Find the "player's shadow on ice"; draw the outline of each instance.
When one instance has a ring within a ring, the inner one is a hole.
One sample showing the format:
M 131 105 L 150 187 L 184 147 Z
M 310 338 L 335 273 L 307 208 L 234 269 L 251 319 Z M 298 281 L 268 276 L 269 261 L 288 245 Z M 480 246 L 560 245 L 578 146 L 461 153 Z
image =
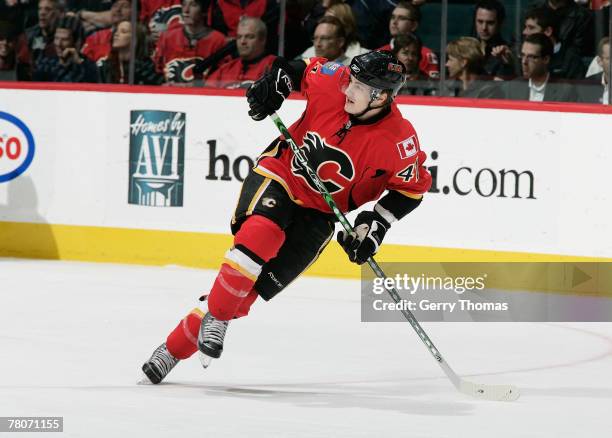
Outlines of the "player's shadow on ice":
M 52 229 L 39 212 L 38 195 L 31 177 L 27 176 L 21 176 L 7 183 L 7 199 L 6 204 L 0 204 L 0 257 L 11 257 L 49 259 L 58 259 L 59 255 L 55 238 Z
M 445 388 L 438 390 L 436 386 L 418 385 L 403 385 L 399 383 L 382 387 L 365 388 L 350 384 L 319 385 L 315 384 L 299 384 L 291 385 L 292 389 L 278 388 L 284 385 L 257 385 L 257 387 L 190 384 L 172 383 L 171 385 L 203 390 L 208 397 L 223 397 L 289 404 L 304 408 L 359 408 L 371 410 L 389 411 L 407 414 L 415 414 L 431 416 L 459 416 L 470 415 L 476 406 L 469 399 L 461 400 L 462 395 L 457 395 L 457 401 L 432 400 L 432 395 L 439 391 L 441 397 L 448 398 Z

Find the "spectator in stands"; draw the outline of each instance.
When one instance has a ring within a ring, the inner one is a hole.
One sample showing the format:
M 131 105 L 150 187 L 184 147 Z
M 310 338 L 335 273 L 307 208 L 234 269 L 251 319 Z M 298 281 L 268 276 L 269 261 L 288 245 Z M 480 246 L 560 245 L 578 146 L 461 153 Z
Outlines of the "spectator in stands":
M 167 30 L 182 26 L 182 9 L 181 0 L 140 0 L 141 6 L 139 20 L 147 25 L 153 44 L 157 43 L 161 34 Z
M 525 36 L 521 49 L 521 56 L 522 77 L 503 83 L 504 96 L 509 99 L 533 101 L 537 102 L 546 101 L 577 101 L 577 96 L 575 89 L 568 84 L 559 82 L 552 78 L 549 72 L 549 66 L 553 51 L 553 44 L 549 37 L 541 33 Z
M 161 34 L 153 57 L 158 74 L 163 74 L 167 84 L 187 86 L 192 85 L 195 79 L 194 68 L 197 61 L 203 60 L 225 46 L 225 36 L 218 32 L 206 26 L 206 8 L 209 4 L 209 0 L 183 0 L 182 9 L 183 26 L 173 28 Z
M 17 35 L 14 27 L 11 23 L 4 21 L 0 21 L 0 80 L 17 80 L 16 69 L 16 57 L 15 48 Z
M 559 33 L 558 37 L 559 41 L 568 47 L 574 47 L 581 56 L 593 56 L 595 49 L 593 12 L 584 7 L 576 4 L 574 0 L 539 0 L 536 4 L 547 8 L 552 11 L 555 15 L 559 24 Z
M 54 82 L 97 82 L 97 71 L 94 63 L 83 56 L 79 52 L 79 47 L 82 36 L 82 29 L 78 19 L 73 16 L 66 16 L 58 21 L 55 30 L 54 41 L 55 53 L 50 56 L 40 56 L 35 64 L 33 72 L 33 80 L 37 81 Z
M 96 62 L 102 58 L 107 57 L 111 50 L 113 38 L 113 33 L 120 22 L 130 20 L 131 16 L 131 0 L 116 0 L 113 4 L 110 10 L 110 18 L 111 26 L 97 31 L 87 37 L 81 49 L 81 53 L 93 61 Z
M 543 33 L 549 37 L 553 44 L 553 53 L 549 67 L 550 73 L 555 77 L 569 79 L 579 79 L 584 78 L 585 72 L 585 68 L 581 58 L 573 47 L 569 47 L 558 40 L 558 23 L 556 17 L 549 8 L 538 7 L 528 10 L 525 16 L 524 28 L 522 33 L 524 37 L 536 33 Z
M 277 0 L 219 0 L 211 1 L 209 0 L 210 8 L 208 25 L 214 29 L 232 38 L 236 37 L 238 24 L 240 17 L 245 16 L 261 18 L 271 32 L 274 32 L 274 37 L 268 39 L 266 49 L 268 53 L 275 53 L 277 50 L 278 40 L 276 33 L 278 29 L 279 19 L 279 6 Z
M 328 60 L 348 65 L 351 60 L 345 54 L 347 41 L 346 36 L 346 31 L 338 18 L 331 16 L 324 16 L 319 22 L 315 30 L 313 38 L 313 46 L 305 51 L 300 57 L 307 58 L 314 52 L 314 56 L 327 58 Z
M 358 40 L 356 22 L 351 7 L 345 3 L 338 3 L 328 7 L 324 15 L 327 16 L 332 16 L 338 18 L 342 24 L 346 32 L 347 46 L 344 54 L 350 59 L 356 56 L 369 52 L 371 50 L 361 47 L 361 46 Z
M 263 74 L 271 65 L 276 57 L 273 55 L 266 55 L 265 50 L 267 35 L 267 29 L 265 24 L 261 19 L 252 17 L 242 17 L 238 26 L 236 40 L 237 44 L 238 58 L 223 64 L 209 76 L 206 82 L 206 86 L 220 88 L 247 88 L 256 80 L 260 78 Z
M 395 37 L 392 52 L 405 67 L 407 74 L 406 81 L 400 92 L 401 94 L 418 95 L 431 95 L 435 94 L 436 87 L 429 77 L 424 74 L 419 67 L 422 54 L 422 45 L 420 40 L 411 32 L 406 34 L 400 34 Z
M 58 0 L 40 0 L 38 3 L 38 24 L 26 29 L 25 33 L 19 39 L 17 45 L 17 64 L 18 80 L 31 80 L 33 67 L 41 56 L 51 56 L 55 54 L 55 48 L 53 43 L 55 31 L 55 25 L 57 21 L 62 15 L 59 7 Z
M 390 43 L 383 46 L 378 50 L 388 50 L 392 51 L 394 46 L 394 39 L 401 34 L 415 33 L 419 25 L 421 17 L 419 9 L 408 1 L 404 0 L 398 2 L 391 14 L 389 21 L 389 30 L 391 37 Z M 432 79 L 437 79 L 439 76 L 439 63 L 437 55 L 430 49 L 421 44 L 421 59 L 419 67 L 423 74 Z
M 132 28 L 131 21 L 126 20 L 120 22 L 117 26 L 112 38 L 112 48 L 108 56 L 100 59 L 97 64 L 100 82 L 105 83 L 129 83 L 130 44 L 131 42 Z M 143 24 L 138 23 L 136 30 L 136 41 L 134 67 L 134 84 L 139 85 L 161 85 L 164 77 L 156 72 L 154 64 L 147 52 L 148 47 L 146 42 L 147 30 Z
M 584 102 L 609 104 L 609 89 L 611 80 L 610 71 L 610 37 L 604 37 L 599 42 L 597 50 L 597 62 L 602 69 L 602 72 L 588 76 L 584 84 L 579 87 L 580 100 Z
M 476 3 L 474 17 L 474 23 L 475 31 L 485 57 L 484 64 L 484 70 L 487 75 L 497 79 L 506 79 L 515 76 L 515 61 L 511 51 L 504 50 L 504 47 L 509 47 L 509 44 L 505 41 L 501 35 L 501 30 L 505 17 L 505 9 L 502 3 L 498 0 L 480 0 Z
M 330 6 L 325 12 L 324 17 L 334 17 L 339 20 L 344 30 L 346 42 L 345 43 L 346 47 L 345 54 L 346 58 L 350 60 L 355 56 L 368 52 L 369 50 L 361 47 L 356 34 L 356 24 L 350 7 L 346 4 L 341 3 Z M 313 45 L 304 51 L 299 57 L 306 59 L 315 56 L 315 46 Z
M 476 38 L 470 37 L 462 37 L 449 43 L 447 47 L 447 59 L 446 66 L 448 70 L 448 76 L 460 82 L 459 90 L 455 93 L 457 97 L 476 98 L 502 98 L 503 95 L 496 82 L 489 80 L 484 74 L 484 70 L 485 58 L 481 43 Z

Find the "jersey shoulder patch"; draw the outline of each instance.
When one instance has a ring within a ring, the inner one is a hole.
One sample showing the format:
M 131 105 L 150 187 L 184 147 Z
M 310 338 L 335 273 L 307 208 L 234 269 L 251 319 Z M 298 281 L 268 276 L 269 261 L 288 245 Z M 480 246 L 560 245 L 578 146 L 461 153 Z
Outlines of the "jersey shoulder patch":
M 397 143 L 397 147 L 399 155 L 401 159 L 407 159 L 417 154 L 419 149 L 419 146 L 417 136 L 414 134 L 400 142 Z
M 343 66 L 343 64 L 335 62 L 327 62 L 322 66 L 321 71 L 322 74 L 329 75 L 331 76 L 335 74 L 338 69 Z

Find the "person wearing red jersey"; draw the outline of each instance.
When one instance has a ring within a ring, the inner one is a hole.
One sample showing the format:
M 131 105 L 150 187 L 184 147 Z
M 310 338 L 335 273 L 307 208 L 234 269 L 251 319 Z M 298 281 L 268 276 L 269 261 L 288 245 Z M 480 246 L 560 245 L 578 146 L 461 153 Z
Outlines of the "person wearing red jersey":
M 241 17 L 245 16 L 261 18 L 274 37 L 268 39 L 266 50 L 269 53 L 275 53 L 278 49 L 278 31 L 280 11 L 278 0 L 216 0 L 210 2 L 210 6 L 208 10 L 208 25 L 218 31 L 231 38 L 236 37 L 239 22 Z
M 172 29 L 176 27 L 181 27 L 182 21 L 181 10 L 182 12 L 181 0 L 140 0 L 141 7 L 140 11 L 139 20 L 147 25 L 150 35 L 154 42 L 157 42 L 162 32 Z
M 209 15 L 211 27 L 231 37 L 236 37 L 238 25 L 241 17 L 245 16 L 262 18 L 264 20 L 274 17 L 277 23 L 278 7 L 276 0 L 217 0 L 210 3 Z
M 389 22 L 389 31 L 392 38 L 389 44 L 378 49 L 392 51 L 394 48 L 394 38 L 400 34 L 415 33 L 419 25 L 420 19 L 420 9 L 407 1 L 399 1 L 393 10 Z M 439 76 L 439 63 L 436 54 L 428 47 L 421 45 L 421 59 L 419 65 L 420 71 L 427 77 L 431 79 L 437 79 Z
M 257 79 L 263 75 L 270 67 L 276 57 L 272 55 L 266 55 L 265 50 L 267 35 L 267 29 L 265 24 L 261 19 L 252 17 L 243 17 L 238 27 L 236 42 L 239 57 L 223 64 L 208 77 L 205 84 L 207 87 L 226 88 L 247 88 Z
M 103 58 L 107 57 L 111 53 L 112 45 L 113 35 L 119 23 L 130 20 L 131 10 L 131 4 L 130 0 L 118 0 L 111 6 L 110 13 L 111 27 L 106 28 L 95 32 L 87 37 L 81 49 L 81 53 L 89 59 L 96 62 Z
M 337 239 L 351 261 L 361 264 L 376 253 L 391 225 L 417 208 L 431 184 L 431 176 L 423 166 L 426 156 L 420 149 L 418 137 L 411 123 L 404 119 L 393 101 L 405 78 L 404 66 L 390 52 L 374 51 L 353 58 L 349 67 L 322 58 L 313 58 L 308 62 L 276 59 L 271 69 L 248 90 L 249 115 L 258 122 L 279 109 L 292 90 L 300 91 L 308 101 L 304 113 L 289 129 L 343 213 L 355 210 L 368 201 L 378 200 L 373 210 L 359 212 L 354 223 L 355 233 L 338 232 Z M 198 350 L 204 367 L 221 356 L 225 334 L 231 319 L 246 316 L 257 297 L 269 300 L 279 293 L 317 259 L 333 236 L 335 217 L 285 141 L 281 135 L 262 154 L 244 182 L 231 225 L 235 243 L 227 253 L 209 295 L 201 298 L 202 304 L 187 315 L 156 350 L 142 368 L 149 383 L 159 383 L 180 360 L 188 358 Z
M 183 0 L 182 7 L 183 26 L 173 28 L 161 34 L 154 53 L 153 57 L 158 73 L 163 74 L 166 82 L 172 84 L 191 84 L 195 78 L 194 69 L 197 61 L 207 58 L 226 45 L 225 37 L 220 33 L 205 26 L 205 9 L 208 4 L 208 0 Z

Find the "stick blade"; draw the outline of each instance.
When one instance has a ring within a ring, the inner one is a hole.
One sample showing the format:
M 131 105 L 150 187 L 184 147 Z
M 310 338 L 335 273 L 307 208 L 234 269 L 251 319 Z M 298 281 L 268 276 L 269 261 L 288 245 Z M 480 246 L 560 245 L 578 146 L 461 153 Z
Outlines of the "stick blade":
M 473 397 L 479 399 L 494 401 L 516 401 L 520 396 L 520 391 L 517 387 L 510 385 L 489 385 L 473 383 L 465 380 L 461 380 L 459 388 L 460 391 L 465 394 Z

